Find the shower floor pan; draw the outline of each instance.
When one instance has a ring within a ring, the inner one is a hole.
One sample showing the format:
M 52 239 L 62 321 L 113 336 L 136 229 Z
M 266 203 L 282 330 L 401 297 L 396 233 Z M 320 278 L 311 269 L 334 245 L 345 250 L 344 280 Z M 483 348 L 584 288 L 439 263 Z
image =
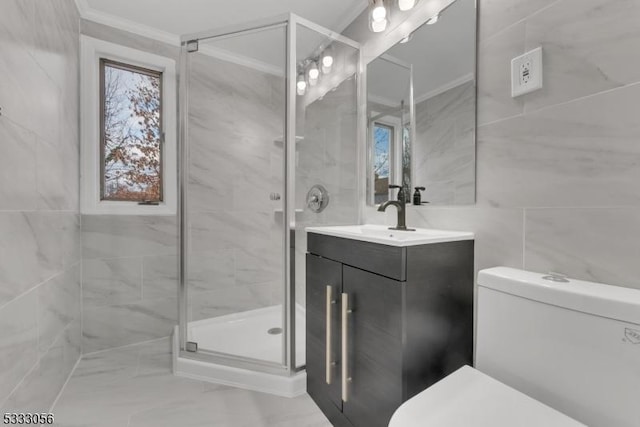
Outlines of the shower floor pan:
M 282 363 L 283 345 L 282 321 L 283 317 L 282 305 L 267 307 L 188 323 L 188 340 L 197 342 L 199 351 L 208 351 L 276 363 Z M 174 334 L 174 371 L 177 375 L 290 397 L 303 394 L 306 390 L 306 373 L 302 371 L 290 377 L 275 374 L 271 374 L 200 361 L 179 356 L 178 327 Z M 300 366 L 305 364 L 305 314 L 303 306 L 296 306 L 296 364 Z

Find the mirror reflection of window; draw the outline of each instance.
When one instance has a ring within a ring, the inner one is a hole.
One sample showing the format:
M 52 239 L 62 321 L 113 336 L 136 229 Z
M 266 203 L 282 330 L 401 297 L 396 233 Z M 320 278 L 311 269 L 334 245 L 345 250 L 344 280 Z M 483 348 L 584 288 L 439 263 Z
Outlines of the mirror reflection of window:
M 427 187 L 422 194 L 422 202 L 429 202 L 429 206 L 438 205 L 462 205 L 475 203 L 475 167 L 476 89 L 475 85 L 476 19 L 476 0 L 454 0 L 442 11 L 437 21 L 425 21 L 395 45 L 369 62 L 366 69 L 368 123 L 371 131 L 374 121 L 392 125 L 396 135 L 396 142 L 391 149 L 389 184 L 402 185 L 407 201 L 411 202 L 415 187 Z M 374 176 L 371 161 L 367 170 L 367 204 L 372 205 L 383 200 L 379 194 L 381 184 L 377 182 L 374 195 Z M 391 199 L 397 199 L 397 190 L 389 193 Z M 415 24 L 407 22 L 407 30 Z
M 379 123 L 375 123 L 373 135 L 374 139 L 373 143 L 374 151 L 373 155 L 374 163 L 374 201 L 376 204 L 386 202 L 389 198 L 389 186 L 391 158 L 393 150 L 393 127 Z

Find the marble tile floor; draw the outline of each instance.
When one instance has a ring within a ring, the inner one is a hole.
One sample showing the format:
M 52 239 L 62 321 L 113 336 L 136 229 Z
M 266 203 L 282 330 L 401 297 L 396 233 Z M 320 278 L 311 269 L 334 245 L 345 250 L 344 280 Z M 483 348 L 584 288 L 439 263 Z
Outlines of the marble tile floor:
M 170 346 L 168 338 L 89 355 L 83 357 L 52 410 L 55 415 L 55 425 L 61 427 L 270 427 L 330 427 L 330 424 L 308 395 L 291 399 L 172 376 Z

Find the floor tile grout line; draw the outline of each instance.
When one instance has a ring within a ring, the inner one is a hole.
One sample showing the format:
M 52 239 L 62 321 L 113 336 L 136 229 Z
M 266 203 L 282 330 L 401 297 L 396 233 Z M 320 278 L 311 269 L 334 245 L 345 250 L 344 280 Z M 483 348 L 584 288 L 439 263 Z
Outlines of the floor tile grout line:
M 43 355 L 45 355 L 50 351 L 51 351 L 60 338 L 64 338 L 64 334 L 70 329 L 73 324 L 73 322 L 77 320 L 78 319 L 74 319 L 64 326 L 64 327 L 47 348 L 43 353 Z
M 18 383 L 11 391 L 7 396 L 5 399 L 0 402 L 0 407 L 5 407 L 5 405 L 9 400 L 14 393 L 19 389 L 26 380 L 26 378 L 34 372 L 40 365 L 40 359 L 38 356 L 37 359 L 33 366 L 29 369 Z
M 65 391 L 68 384 L 73 376 L 73 375 L 84 357 L 81 353 L 78 358 L 63 385 L 53 402 L 49 410 L 50 413 L 53 413 L 55 407 Z

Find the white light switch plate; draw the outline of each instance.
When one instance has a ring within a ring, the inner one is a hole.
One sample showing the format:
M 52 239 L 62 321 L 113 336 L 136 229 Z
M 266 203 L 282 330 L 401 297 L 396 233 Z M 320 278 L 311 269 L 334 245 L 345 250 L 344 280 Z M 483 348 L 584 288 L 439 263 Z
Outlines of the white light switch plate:
M 511 83 L 512 97 L 517 97 L 522 95 L 543 88 L 542 47 L 539 47 L 511 60 Z

